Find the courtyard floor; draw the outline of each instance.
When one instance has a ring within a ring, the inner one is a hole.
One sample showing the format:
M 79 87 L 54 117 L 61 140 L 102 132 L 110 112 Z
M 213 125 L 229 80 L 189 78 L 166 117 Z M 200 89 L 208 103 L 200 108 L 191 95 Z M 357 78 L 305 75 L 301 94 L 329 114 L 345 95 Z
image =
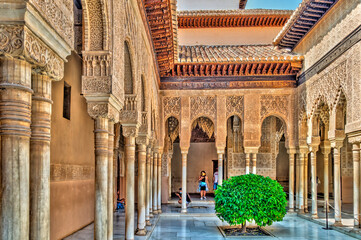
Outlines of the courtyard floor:
M 148 240 L 146 239 L 156 240 L 160 239 L 165 240 L 187 239 L 188 240 L 202 239 L 211 240 L 224 239 L 217 226 L 222 226 L 227 224 L 221 222 L 216 216 L 214 212 L 214 204 L 213 199 L 202 200 L 194 199 L 192 203 L 188 206 L 188 214 L 180 214 L 181 209 L 178 203 L 172 200 L 170 204 L 162 206 L 162 214 L 152 219 L 152 226 L 147 228 L 148 232 L 147 236 L 136 236 L 135 240 Z M 323 229 L 321 224 L 304 219 L 307 215 L 301 218 L 295 214 L 287 214 L 283 221 L 275 223 L 270 226 L 264 228 L 274 236 L 272 237 L 255 237 L 249 238 L 256 240 L 267 239 L 312 240 L 317 239 L 324 240 L 328 239 L 337 240 L 341 240 L 356 239 L 334 230 L 328 231 Z M 114 240 L 124 239 L 125 229 L 124 220 L 125 217 L 124 210 L 114 213 Z M 89 240 L 93 239 L 93 224 L 92 224 L 64 239 L 66 240 Z M 226 238 L 229 239 L 246 239 L 244 238 Z M 318 221 L 323 221 L 322 215 Z M 320 207 L 320 216 L 323 213 Z M 351 219 L 345 221 L 347 224 Z

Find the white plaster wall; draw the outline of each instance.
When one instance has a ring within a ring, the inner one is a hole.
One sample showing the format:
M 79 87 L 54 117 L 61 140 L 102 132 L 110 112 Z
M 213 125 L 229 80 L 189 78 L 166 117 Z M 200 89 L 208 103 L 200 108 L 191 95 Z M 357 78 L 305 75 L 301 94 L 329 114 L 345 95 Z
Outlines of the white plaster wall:
M 271 44 L 273 40 L 282 28 L 280 27 L 244 27 L 240 28 L 207 28 L 185 29 L 178 29 L 178 35 L 179 45 L 234 45 L 257 44 Z
M 224 10 L 233 9 L 238 9 L 239 7 L 239 0 L 195 0 L 197 1 L 191 0 L 178 0 L 177 5 L 178 10 L 215 10 L 220 9 Z

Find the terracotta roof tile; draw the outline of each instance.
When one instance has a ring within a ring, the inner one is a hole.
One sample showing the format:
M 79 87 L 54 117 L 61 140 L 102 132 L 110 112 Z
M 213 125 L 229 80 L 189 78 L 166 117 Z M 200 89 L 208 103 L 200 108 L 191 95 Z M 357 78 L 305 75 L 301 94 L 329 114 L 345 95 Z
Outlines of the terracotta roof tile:
M 179 59 L 178 59 L 180 63 L 211 63 L 242 62 L 269 61 L 291 61 L 293 60 L 298 61 L 303 60 L 303 57 L 295 54 L 276 49 L 271 45 L 252 45 L 222 46 L 218 46 L 198 45 L 196 46 L 179 46 Z

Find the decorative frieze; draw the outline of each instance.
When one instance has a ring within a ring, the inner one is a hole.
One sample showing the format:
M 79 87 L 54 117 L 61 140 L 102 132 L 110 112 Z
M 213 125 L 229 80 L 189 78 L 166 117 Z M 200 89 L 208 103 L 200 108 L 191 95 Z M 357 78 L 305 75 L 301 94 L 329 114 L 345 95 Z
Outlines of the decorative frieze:
M 164 97 L 163 100 L 164 118 L 165 119 L 170 118 L 168 117 L 172 116 L 179 118 L 180 117 L 181 109 L 181 101 L 180 97 Z
M 95 168 L 92 166 L 73 165 L 59 164 L 51 164 L 50 169 L 50 180 L 53 182 L 65 181 L 84 180 L 93 180 L 95 176 Z
M 213 122 L 216 118 L 216 114 L 217 110 L 216 105 L 216 99 L 215 97 L 207 96 L 201 96 L 197 97 L 192 97 L 190 98 L 190 102 L 191 110 L 190 108 L 191 118 L 193 121 L 195 117 L 205 116 L 203 117 L 210 117 Z
M 244 97 L 242 96 L 227 96 L 226 104 L 227 114 L 227 118 L 235 114 L 241 117 L 243 116 L 244 108 Z
M 280 96 L 274 95 L 262 95 L 260 101 L 261 105 L 261 109 L 260 114 L 262 119 L 265 117 L 269 114 L 280 114 L 285 117 L 288 117 L 288 109 L 289 95 L 278 95 Z

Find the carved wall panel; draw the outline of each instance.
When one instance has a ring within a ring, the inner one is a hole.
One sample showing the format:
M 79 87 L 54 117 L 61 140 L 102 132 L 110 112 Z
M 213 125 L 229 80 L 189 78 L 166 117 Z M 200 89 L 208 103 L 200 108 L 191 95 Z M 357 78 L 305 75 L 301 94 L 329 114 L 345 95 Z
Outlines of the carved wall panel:
M 179 119 L 180 119 L 181 107 L 181 101 L 180 97 L 165 97 L 163 98 L 163 102 L 164 120 L 165 120 L 171 116 L 173 116 Z
M 269 114 L 278 113 L 282 115 L 283 116 L 288 117 L 288 109 L 289 95 L 262 95 L 260 100 L 261 104 L 261 112 L 260 110 L 261 115 L 261 119 L 262 119 Z M 285 121 L 288 119 L 284 119 Z
M 243 116 L 244 108 L 244 97 L 242 96 L 228 96 L 226 101 L 227 117 L 228 118 L 235 114 L 241 117 Z
M 191 118 L 193 121 L 195 117 L 205 116 L 206 117 L 210 117 L 213 122 L 215 121 L 216 117 L 216 97 L 204 96 L 201 96 L 197 97 L 191 97 L 190 99 L 190 103 L 191 111 L 190 109 L 191 114 Z

